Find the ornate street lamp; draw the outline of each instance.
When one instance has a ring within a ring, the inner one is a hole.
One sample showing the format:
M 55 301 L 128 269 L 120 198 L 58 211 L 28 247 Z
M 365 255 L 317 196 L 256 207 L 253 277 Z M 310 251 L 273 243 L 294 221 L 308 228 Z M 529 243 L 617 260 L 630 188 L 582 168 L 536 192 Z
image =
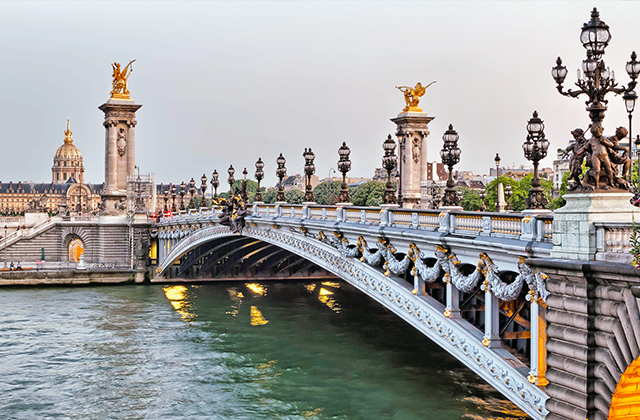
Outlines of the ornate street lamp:
M 230 185 L 229 198 L 230 199 L 232 198 L 234 194 L 233 187 L 235 180 L 234 176 L 235 170 L 231 164 L 228 170 L 228 184 Z
M 350 203 L 350 198 L 348 188 L 346 181 L 346 174 L 350 171 L 351 167 L 351 162 L 349 159 L 350 154 L 350 150 L 345 141 L 343 144 L 338 150 L 339 160 L 337 163 L 338 171 L 342 172 L 342 181 L 341 190 L 338 199 L 338 203 Z
M 195 194 L 197 191 L 196 186 L 195 188 L 196 183 L 193 177 L 190 181 L 189 184 L 189 189 L 188 189 L 190 196 L 189 208 L 191 209 L 195 209 L 195 205 L 194 198 Z
M 629 159 L 632 159 L 631 153 L 632 147 L 632 114 L 634 110 L 637 98 L 637 94 L 633 90 L 624 93 L 623 98 L 628 115 L 629 121 Z M 633 185 L 632 174 L 632 163 L 629 167 L 628 179 L 629 185 Z M 635 51 L 631 58 L 635 61 Z
M 246 168 L 247 167 L 245 167 L 242 173 L 243 175 L 243 179 L 241 183 L 240 194 L 242 199 L 245 204 L 248 203 L 247 179 L 248 172 Z
M 284 192 L 283 179 L 286 175 L 286 169 L 285 165 L 286 161 L 281 152 L 279 156 L 276 160 L 277 165 L 276 174 L 279 179 L 279 183 L 276 201 L 279 202 L 286 202 L 286 198 Z
M 391 173 L 397 166 L 398 159 L 395 153 L 396 143 L 389 134 L 388 138 L 384 141 L 382 146 L 385 153 L 382 159 L 382 166 L 387 172 L 387 179 L 385 191 L 383 199 L 384 204 L 396 204 L 397 202 L 395 195 L 394 187 Z
M 444 196 L 442 202 L 442 206 L 459 206 L 459 199 L 456 193 L 455 187 L 455 183 L 453 179 L 453 166 L 459 162 L 461 150 L 457 146 L 457 144 L 459 137 L 457 133 L 453 128 L 452 124 L 450 124 L 448 130 L 444 133 L 443 138 L 444 143 L 440 155 L 442 159 L 442 163 L 450 168 Z
M 180 189 L 179 193 L 180 197 L 180 211 L 185 210 L 184 201 L 184 196 L 186 193 L 186 185 L 183 180 L 180 185 Z
M 205 174 L 203 174 L 203 175 L 201 178 L 201 184 L 200 189 L 202 194 L 202 198 L 201 207 L 206 207 L 206 202 L 205 195 L 207 188 L 207 178 Z
M 263 169 L 264 167 L 264 163 L 261 159 L 260 156 L 257 162 L 256 160 L 255 166 L 256 170 L 255 173 L 255 177 L 258 183 L 257 190 L 255 195 L 254 202 L 263 202 L 263 198 L 261 192 L 261 181 L 264 177 L 264 173 Z
M 164 193 L 164 210 L 163 208 L 164 213 L 168 212 L 168 206 L 169 194 L 169 190 L 165 190 Z
M 310 147 L 308 150 L 306 147 L 304 153 L 303 151 L 303 156 L 305 160 L 304 171 L 306 177 L 305 180 L 305 196 L 304 201 L 308 203 L 314 202 L 314 197 L 311 184 L 311 177 L 315 172 L 316 168 L 314 164 L 315 155 Z
M 551 73 L 557 84 L 557 90 L 562 95 L 576 98 L 584 93 L 589 98 L 586 102 L 592 126 L 601 125 L 607 107 L 605 97 L 607 93 L 621 94 L 633 91 L 637 83 L 636 79 L 640 73 L 640 63 L 636 61 L 635 52 L 631 54 L 631 60 L 626 64 L 626 69 L 631 80 L 626 87 L 622 86 L 618 87 L 614 74 L 605 64 L 602 57 L 611 38 L 608 25 L 600 20 L 598 11 L 595 7 L 591 13 L 591 20 L 583 25 L 580 40 L 587 52 L 587 58 L 582 62 L 583 78 L 578 71 L 578 79 L 575 85 L 580 89 L 575 91 L 571 90 L 564 91 L 562 84 L 567 74 L 567 70 L 559 56 L 556 62 L 556 66 L 552 68 Z
M 172 206 L 171 211 L 175 213 L 176 211 L 177 213 L 176 200 L 176 195 L 177 197 L 176 190 L 176 186 L 172 184 L 170 184 L 171 194 L 172 202 Z
M 505 210 L 510 211 L 512 210 L 511 200 L 512 194 L 512 186 L 509 184 L 507 184 L 505 188 L 506 203 Z
M 499 195 L 498 193 L 499 189 L 499 175 L 500 177 L 499 171 L 499 167 L 501 159 L 500 158 L 498 153 L 496 153 L 494 160 L 496 167 L 496 206 L 495 210 L 496 212 L 500 212 L 500 208 Z
M 544 125 L 542 120 L 538 118 L 538 114 L 535 110 L 532 117 L 527 124 L 528 135 L 523 147 L 524 154 L 527 159 L 533 162 L 534 168 L 534 172 L 528 197 L 526 198 L 525 203 L 527 209 L 547 209 L 548 201 L 544 194 L 541 182 L 538 175 L 538 165 L 540 160 L 544 159 L 547 155 L 547 151 L 549 143 L 544 134 Z
M 219 175 L 217 171 L 218 170 L 214 170 L 212 174 L 212 177 L 210 182 L 212 186 L 213 192 L 212 200 L 218 201 L 217 189 L 219 186 Z

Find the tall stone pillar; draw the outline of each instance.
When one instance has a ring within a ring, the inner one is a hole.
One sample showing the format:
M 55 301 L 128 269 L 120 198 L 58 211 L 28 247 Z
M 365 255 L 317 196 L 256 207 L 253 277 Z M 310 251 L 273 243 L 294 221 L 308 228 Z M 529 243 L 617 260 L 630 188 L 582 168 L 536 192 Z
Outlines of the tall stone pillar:
M 395 118 L 391 119 L 397 126 L 396 135 L 398 139 L 399 147 L 399 159 L 400 187 L 401 195 L 400 199 L 403 207 L 412 208 L 419 207 L 421 203 L 421 182 L 427 180 L 427 164 L 426 159 L 427 153 L 427 149 L 426 139 L 429 134 L 428 127 L 428 123 L 435 118 L 430 117 L 424 112 L 407 111 L 400 114 Z
M 131 99 L 116 99 L 112 98 L 98 108 L 105 113 L 105 120 L 103 124 L 105 128 L 105 186 L 102 197 L 105 214 L 110 215 L 122 214 L 126 211 L 121 204 L 126 200 L 127 178 L 135 173 L 135 127 L 136 123 L 135 112 L 143 105 L 135 104 Z

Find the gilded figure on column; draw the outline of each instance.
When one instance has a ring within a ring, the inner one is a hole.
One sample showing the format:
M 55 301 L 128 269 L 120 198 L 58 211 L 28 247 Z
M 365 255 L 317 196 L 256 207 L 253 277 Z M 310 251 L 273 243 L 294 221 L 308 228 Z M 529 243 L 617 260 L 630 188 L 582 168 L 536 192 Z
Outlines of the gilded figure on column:
M 422 86 L 421 82 L 418 82 L 414 88 L 407 86 L 396 86 L 396 88 L 403 92 L 405 101 L 405 107 L 402 112 L 422 112 L 422 109 L 418 107 L 420 99 L 426 92 L 426 89 L 436 82 L 434 81 L 426 86 Z
M 133 70 L 132 65 L 136 60 L 132 60 L 121 70 L 121 64 L 116 62 L 112 63 L 112 67 L 113 71 L 112 75 L 113 79 L 113 89 L 111 92 L 111 98 L 118 99 L 130 99 L 130 93 L 128 89 L 128 85 L 127 80 Z

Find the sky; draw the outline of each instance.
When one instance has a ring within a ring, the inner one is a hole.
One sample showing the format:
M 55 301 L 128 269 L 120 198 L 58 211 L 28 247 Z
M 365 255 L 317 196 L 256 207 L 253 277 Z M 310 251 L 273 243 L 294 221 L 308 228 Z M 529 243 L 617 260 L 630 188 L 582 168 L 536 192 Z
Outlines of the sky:
M 629 82 L 624 66 L 632 50 L 640 51 L 640 1 L 556 2 L 499 1 L 431 2 L 300 1 L 270 2 L 6 2 L 0 3 L 0 70 L 4 83 L 0 99 L 0 119 L 3 129 L 0 180 L 50 182 L 54 151 L 63 143 L 66 120 L 70 116 L 74 142 L 84 156 L 86 182 L 104 182 L 104 115 L 97 107 L 109 99 L 112 61 L 125 64 L 136 58 L 128 84 L 132 99 L 143 107 L 137 112 L 136 161 L 142 173 L 154 173 L 157 182 L 180 182 L 210 174 L 215 169 L 224 174 L 231 163 L 239 174 L 245 166 L 252 175 L 258 156 L 265 162 L 265 184 L 275 184 L 275 158 L 283 152 L 289 174 L 302 173 L 304 148 L 311 147 L 316 155 L 317 176 L 324 179 L 336 165 L 338 149 L 344 140 L 351 149 L 352 176 L 371 177 L 383 154 L 382 143 L 396 129 L 393 119 L 404 107 L 403 96 L 394 86 L 435 81 L 419 104 L 434 120 L 429 124 L 428 161 L 439 161 L 443 135 L 450 123 L 459 132 L 462 155 L 457 169 L 487 175 L 497 151 L 506 167 L 526 164 L 522 150 L 528 120 L 536 109 L 544 121 L 551 155 L 541 165 L 550 167 L 557 148 L 567 147 L 572 129 L 589 125 L 583 98 L 566 98 L 557 93 L 550 71 L 559 55 L 569 70 L 565 87 L 572 86 L 586 53 L 579 41 L 580 30 L 594 5 L 611 29 L 612 39 L 604 57 L 621 84 Z M 610 94 L 604 126 L 608 136 L 620 125 L 629 126 L 622 98 Z

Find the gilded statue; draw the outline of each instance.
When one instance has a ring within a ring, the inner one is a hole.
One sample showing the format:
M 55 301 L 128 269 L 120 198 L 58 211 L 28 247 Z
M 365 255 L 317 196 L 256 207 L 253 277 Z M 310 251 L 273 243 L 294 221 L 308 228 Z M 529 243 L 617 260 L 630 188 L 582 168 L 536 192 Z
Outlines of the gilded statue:
M 115 99 L 130 99 L 127 80 L 133 70 L 131 64 L 137 60 L 131 60 L 121 71 L 121 64 L 116 62 L 112 63 L 113 75 L 112 73 L 113 81 L 113 89 L 111 92 L 111 97 Z
M 422 109 L 418 107 L 420 99 L 425 93 L 428 87 L 435 83 L 435 80 L 426 86 L 422 86 L 422 85 L 419 81 L 414 88 L 406 86 L 396 86 L 396 88 L 403 92 L 405 101 L 405 107 L 402 112 L 422 112 Z

